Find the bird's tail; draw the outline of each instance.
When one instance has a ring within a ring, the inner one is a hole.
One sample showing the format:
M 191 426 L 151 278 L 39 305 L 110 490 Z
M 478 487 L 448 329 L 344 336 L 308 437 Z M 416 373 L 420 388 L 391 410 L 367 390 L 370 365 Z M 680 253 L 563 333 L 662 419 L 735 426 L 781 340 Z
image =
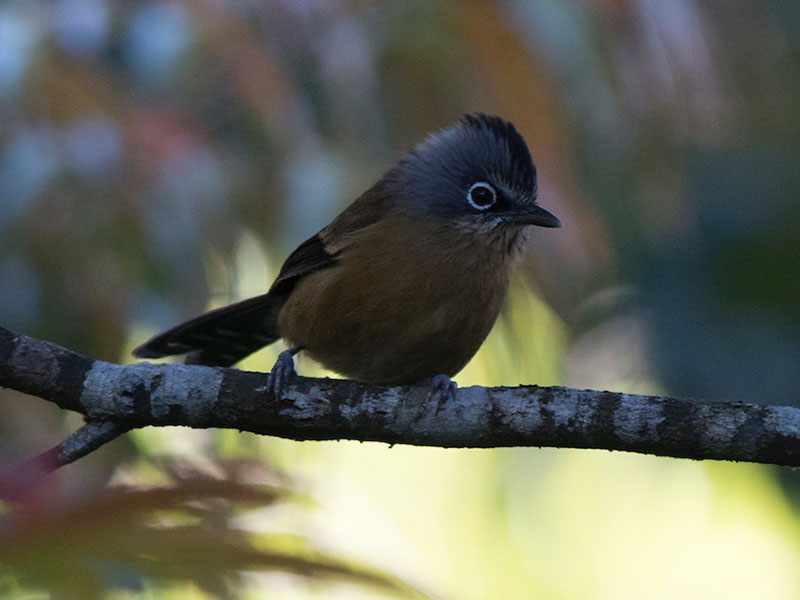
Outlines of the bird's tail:
M 280 337 L 277 324 L 278 314 L 285 300 L 285 296 L 276 296 L 265 294 L 216 309 L 181 324 L 152 338 L 134 350 L 133 355 L 140 358 L 153 358 L 186 353 L 185 363 L 215 366 L 229 366 L 261 348 L 274 342 Z

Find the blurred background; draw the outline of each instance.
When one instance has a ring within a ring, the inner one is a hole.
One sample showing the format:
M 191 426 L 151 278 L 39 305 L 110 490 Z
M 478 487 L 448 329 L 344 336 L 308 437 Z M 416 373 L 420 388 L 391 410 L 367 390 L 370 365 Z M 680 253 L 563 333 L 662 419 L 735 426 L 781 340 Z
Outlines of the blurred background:
M 213 307 L 265 291 L 289 251 L 324 225 L 415 143 L 473 110 L 499 114 L 515 123 L 528 142 L 539 172 L 540 203 L 560 217 L 562 230 L 537 230 L 503 315 L 476 358 L 455 378 L 460 385 L 548 384 L 776 404 L 798 404 L 800 387 L 800 5 L 791 0 L 583 0 L 428 1 L 266 0 L 234 1 L 0 0 L 0 325 L 107 361 L 131 362 L 130 350 L 154 333 Z M 0 505 L 0 591 L 4 597 L 235 598 L 410 598 L 410 586 L 433 597 L 465 599 L 800 598 L 800 481 L 794 471 L 741 464 L 703 463 L 609 452 L 541 449 L 449 450 L 341 442 L 299 443 L 232 432 L 171 429 L 135 431 L 24 491 L 24 503 Z M 81 422 L 43 401 L 0 389 L 0 472 L 54 445 Z M 267 371 L 281 349 L 279 344 L 247 359 L 241 368 Z M 325 374 L 300 355 L 300 374 Z M 176 489 L 177 499 L 153 494 Z

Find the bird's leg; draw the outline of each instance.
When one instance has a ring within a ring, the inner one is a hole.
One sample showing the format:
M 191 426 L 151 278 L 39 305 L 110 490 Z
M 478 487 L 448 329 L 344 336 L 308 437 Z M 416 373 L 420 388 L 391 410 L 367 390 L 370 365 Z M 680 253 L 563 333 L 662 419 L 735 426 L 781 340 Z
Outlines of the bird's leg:
M 428 400 L 436 402 L 436 412 L 438 413 L 444 404 L 455 400 L 457 384 L 450 379 L 446 374 L 440 374 L 424 381 L 431 386 L 428 396 Z
M 294 367 L 293 356 L 303 349 L 301 346 L 295 346 L 281 352 L 278 357 L 267 379 L 266 391 L 272 394 L 275 399 L 280 398 L 286 386 L 296 374 Z

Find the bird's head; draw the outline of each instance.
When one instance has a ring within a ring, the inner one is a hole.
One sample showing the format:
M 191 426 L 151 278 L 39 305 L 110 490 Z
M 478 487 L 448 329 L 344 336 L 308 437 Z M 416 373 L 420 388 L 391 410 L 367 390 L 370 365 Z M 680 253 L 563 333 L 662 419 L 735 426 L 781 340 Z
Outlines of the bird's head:
M 399 199 L 399 210 L 417 217 L 440 220 L 466 232 L 478 232 L 506 240 L 511 236 L 515 240 L 525 226 L 560 227 L 560 222 L 555 216 L 537 204 L 537 185 L 536 170 L 525 141 L 512 124 L 498 117 L 476 114 L 465 116 L 454 125 L 433 134 L 402 159 L 394 171 L 392 179 L 396 187 L 391 194 Z

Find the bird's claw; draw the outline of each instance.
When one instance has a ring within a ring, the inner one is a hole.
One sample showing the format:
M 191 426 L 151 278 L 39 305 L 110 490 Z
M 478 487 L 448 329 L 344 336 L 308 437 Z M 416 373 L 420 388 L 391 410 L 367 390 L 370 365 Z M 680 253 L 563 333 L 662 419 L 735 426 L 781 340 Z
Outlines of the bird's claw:
M 440 374 L 433 377 L 429 380 L 431 386 L 428 396 L 428 401 L 436 402 L 438 412 L 446 403 L 455 401 L 456 396 L 457 384 L 450 379 L 446 374 Z
M 298 350 L 291 348 L 280 353 L 272 369 L 267 378 L 266 391 L 271 394 L 274 398 L 279 399 L 282 395 L 290 381 L 297 375 L 294 366 L 293 356 Z

